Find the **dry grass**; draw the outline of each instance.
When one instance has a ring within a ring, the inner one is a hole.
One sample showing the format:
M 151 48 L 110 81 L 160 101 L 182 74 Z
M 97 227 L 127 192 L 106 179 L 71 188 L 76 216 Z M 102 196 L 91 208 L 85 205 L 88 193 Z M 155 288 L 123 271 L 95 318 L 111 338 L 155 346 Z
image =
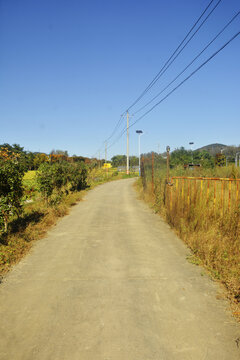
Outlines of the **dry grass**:
M 52 206 L 47 207 L 45 201 L 42 200 L 36 188 L 35 180 L 36 172 L 28 172 L 24 179 L 25 183 L 31 181 L 31 185 L 34 190 L 30 192 L 26 190 L 26 197 L 33 200 L 33 202 L 24 205 L 24 211 L 20 218 L 13 218 L 9 225 L 9 230 L 7 234 L 0 234 L 0 275 L 6 273 L 10 269 L 12 265 L 20 261 L 20 260 L 30 249 L 35 241 L 44 237 L 49 229 L 56 224 L 57 220 L 67 214 L 68 214 L 70 207 L 78 203 L 83 197 L 87 190 L 89 190 L 100 184 L 107 182 L 124 178 L 126 175 L 118 172 L 114 169 L 108 172 L 102 169 L 97 169 L 90 172 L 88 177 L 89 189 L 75 193 L 70 193 L 62 197 L 60 202 Z
M 30 249 L 35 240 L 41 239 L 52 226 L 56 224 L 57 220 L 69 212 L 69 208 L 81 200 L 84 194 L 84 190 L 83 192 L 73 193 L 68 195 L 63 198 L 61 203 L 53 207 L 46 207 L 46 203 L 44 201 L 40 200 L 25 205 L 23 215 L 19 218 L 13 218 L 9 226 L 9 230 L 7 234 L 2 234 L 0 240 L 0 274 L 4 274 L 10 269 L 12 265 L 18 262 Z
M 165 186 L 165 181 L 159 179 L 155 181 L 154 194 L 152 191 L 150 181 L 147 181 L 146 187 L 144 192 L 140 179 L 137 186 L 142 198 L 143 198 L 154 208 L 157 213 L 158 211 L 174 229 L 178 235 L 182 238 L 192 251 L 195 264 L 201 264 L 206 268 L 213 278 L 218 280 L 223 284 L 234 307 L 234 313 L 240 320 L 240 209 L 239 202 L 233 202 L 229 209 L 227 203 L 228 188 L 226 186 L 226 200 L 224 213 L 221 208 L 220 193 L 216 194 L 217 199 L 214 207 L 213 194 L 211 190 L 207 202 L 204 187 L 201 196 L 199 191 L 191 192 L 189 197 L 184 192 L 184 197 L 181 196 L 181 188 L 177 193 L 174 187 Z

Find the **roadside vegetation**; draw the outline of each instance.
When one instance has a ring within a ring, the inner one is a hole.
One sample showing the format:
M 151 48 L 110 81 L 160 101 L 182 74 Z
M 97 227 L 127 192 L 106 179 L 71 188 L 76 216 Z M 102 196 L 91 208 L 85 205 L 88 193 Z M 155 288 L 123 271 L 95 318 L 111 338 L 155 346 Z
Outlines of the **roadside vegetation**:
M 43 237 L 48 229 L 55 224 L 59 218 L 67 214 L 70 208 L 82 199 L 86 191 L 99 184 L 109 181 L 120 179 L 128 175 L 118 173 L 117 169 L 103 169 L 100 162 L 81 157 L 69 157 L 65 154 L 39 154 L 31 159 L 35 166 L 35 170 L 29 170 L 29 162 L 26 161 L 26 154 L 21 147 L 17 145 L 12 147 L 6 144 L 0 148 L 0 274 L 7 272 L 12 265 L 20 260 L 30 249 L 34 241 Z M 129 176 L 135 176 L 134 172 Z
M 171 155 L 169 180 L 167 174 L 166 159 L 156 154 L 154 158 L 154 168 L 152 173 L 152 159 L 151 154 L 145 154 L 142 166 L 142 176 L 137 183 L 137 187 L 142 196 L 152 207 L 158 213 L 164 218 L 189 247 L 192 251 L 190 261 L 198 265 L 203 265 L 211 275 L 225 286 L 228 295 L 235 307 L 234 314 L 240 318 L 240 182 L 234 181 L 215 181 L 204 181 L 205 178 L 223 178 L 240 179 L 240 167 L 235 167 L 235 162 L 227 166 L 219 165 L 213 157 L 207 155 L 201 159 L 204 165 L 194 168 L 184 167 L 186 160 L 181 161 L 178 156 L 179 152 Z M 192 152 L 189 151 L 189 163 L 192 163 Z M 183 177 L 187 179 L 173 179 L 172 177 Z M 203 180 L 193 180 L 197 177 Z M 188 177 L 194 178 L 189 181 Z

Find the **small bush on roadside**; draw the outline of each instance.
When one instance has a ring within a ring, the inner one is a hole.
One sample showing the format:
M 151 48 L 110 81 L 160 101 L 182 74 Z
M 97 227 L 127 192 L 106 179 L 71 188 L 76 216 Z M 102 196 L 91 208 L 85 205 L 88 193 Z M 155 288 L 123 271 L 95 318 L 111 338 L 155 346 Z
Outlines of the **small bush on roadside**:
M 68 189 L 73 192 L 82 190 L 86 188 L 87 184 L 87 166 L 81 163 L 71 164 L 62 162 L 62 163 L 47 164 L 47 163 L 40 165 L 37 175 L 37 181 L 39 186 L 39 190 L 42 194 L 44 198 L 49 204 L 54 205 L 60 201 L 64 193 L 68 193 Z M 50 198 L 54 195 L 55 194 L 54 198 Z
M 37 185 L 38 183 L 40 193 L 41 193 L 46 201 L 47 203 L 52 194 L 54 189 L 53 170 L 52 165 L 47 163 L 43 163 L 39 168 L 37 174 Z
M 17 160 L 18 159 L 8 158 L 4 160 L 0 158 L 0 208 L 0 229 L 4 228 L 5 233 L 6 232 L 10 216 L 14 214 L 20 215 L 22 207 L 21 201 L 23 196 L 23 183 L 22 183 L 24 172 L 23 168 L 19 164 Z
M 87 169 L 85 164 L 81 163 L 76 163 L 78 164 L 73 164 L 70 171 L 70 183 L 71 185 L 70 189 L 72 192 L 77 191 L 79 191 L 85 189 L 87 186 Z

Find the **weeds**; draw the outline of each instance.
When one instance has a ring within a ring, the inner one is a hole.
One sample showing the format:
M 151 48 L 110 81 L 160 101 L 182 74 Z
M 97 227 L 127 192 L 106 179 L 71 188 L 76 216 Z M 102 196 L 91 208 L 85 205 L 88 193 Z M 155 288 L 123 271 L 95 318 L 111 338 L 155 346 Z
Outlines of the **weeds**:
M 145 191 L 141 180 L 138 181 L 138 189 L 145 200 L 153 206 L 155 211 L 161 214 L 177 233 L 185 242 L 192 251 L 192 256 L 187 260 L 197 265 L 202 265 L 206 268 L 213 278 L 219 280 L 224 284 L 229 296 L 240 310 L 240 213 L 239 198 L 236 194 L 237 185 L 232 185 L 233 195 L 229 204 L 229 187 L 215 187 L 215 198 L 213 188 L 209 190 L 203 187 L 201 191 L 193 184 L 189 191 L 185 188 L 182 192 L 180 181 L 178 184 L 178 191 L 176 191 L 176 183 L 171 187 L 166 185 L 166 174 L 164 169 L 155 174 L 154 191 L 152 194 L 150 172 L 145 170 L 146 174 L 144 182 L 146 180 Z M 188 170 L 174 168 L 171 172 L 171 176 L 202 176 L 211 177 L 215 176 L 222 177 L 239 178 L 239 170 L 234 167 L 230 166 L 224 168 Z M 221 198 L 221 191 L 223 191 L 223 201 Z
M 54 225 L 60 217 L 62 217 L 69 212 L 69 208 L 75 205 L 81 200 L 88 189 L 92 189 L 96 185 L 109 181 L 125 178 L 127 175 L 113 171 L 106 173 L 106 171 L 101 169 L 95 169 L 89 172 L 87 181 L 89 185 L 84 184 L 86 190 L 72 192 L 66 191 L 59 194 L 59 192 L 53 192 L 51 200 L 51 204 L 47 204 L 45 200 L 40 195 L 37 189 L 36 180 L 36 172 L 32 172 L 27 176 L 25 177 L 24 181 L 31 181 L 31 186 L 34 190 L 29 194 L 27 194 L 27 198 L 31 200 L 30 204 L 25 202 L 23 208 L 23 212 L 20 217 L 14 216 L 13 215 L 9 223 L 8 231 L 0 233 L 0 274 L 6 273 L 14 263 L 17 263 L 30 249 L 34 241 L 44 237 L 48 229 Z M 132 178 L 133 174 L 130 175 Z

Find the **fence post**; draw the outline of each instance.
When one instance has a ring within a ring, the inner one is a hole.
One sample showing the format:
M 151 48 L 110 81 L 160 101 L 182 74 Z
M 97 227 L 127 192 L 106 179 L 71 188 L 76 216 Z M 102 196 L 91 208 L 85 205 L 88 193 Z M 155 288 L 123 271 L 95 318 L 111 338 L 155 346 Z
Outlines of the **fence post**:
M 207 186 L 207 205 L 209 201 L 209 192 L 210 182 L 208 179 Z
M 228 206 L 228 210 L 230 210 L 231 202 L 231 179 L 229 182 L 229 191 Z
M 188 209 L 189 211 L 190 203 L 190 181 L 188 178 L 188 194 L 187 199 Z
M 178 179 L 176 179 L 176 191 L 175 202 L 177 210 L 178 210 L 178 196 L 179 198 L 178 191 Z
M 182 211 L 184 214 L 184 206 L 185 208 L 184 203 L 184 189 L 185 185 L 184 180 L 183 178 L 181 183 L 182 187 L 181 191 L 182 203 Z
M 152 193 L 154 193 L 154 154 L 152 151 Z
M 170 211 L 172 211 L 172 186 L 170 186 L 168 185 L 170 193 Z
M 167 181 L 169 184 L 169 174 L 170 160 L 170 147 L 168 146 L 166 147 L 167 155 Z
M 222 213 L 222 218 L 224 215 L 224 182 L 222 179 L 221 184 L 221 199 Z
M 146 187 L 146 182 L 145 171 L 144 162 L 144 158 L 142 155 L 141 164 L 141 172 L 142 182 L 143 188 L 145 191 Z
M 216 200 L 216 180 L 214 180 L 214 212 L 215 214 Z
M 237 181 L 236 187 L 237 185 L 236 198 L 236 206 L 238 206 L 238 202 L 239 192 L 239 181 Z

